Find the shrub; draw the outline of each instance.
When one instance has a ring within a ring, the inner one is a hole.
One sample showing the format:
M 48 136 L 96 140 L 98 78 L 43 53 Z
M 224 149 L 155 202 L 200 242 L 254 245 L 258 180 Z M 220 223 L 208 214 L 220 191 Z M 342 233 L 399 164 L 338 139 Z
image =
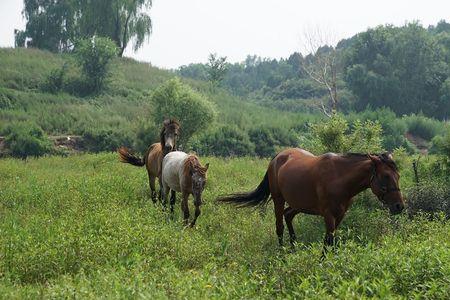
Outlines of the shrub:
M 321 153 L 328 152 L 332 152 L 341 153 L 347 151 L 346 140 L 346 132 L 348 129 L 348 124 L 346 120 L 340 116 L 336 114 L 331 118 L 327 121 L 315 124 L 312 127 L 312 133 L 315 147 L 314 152 Z
M 191 89 L 190 87 L 184 84 L 177 78 L 170 80 L 155 90 L 152 96 L 152 101 L 155 105 L 155 109 L 153 113 L 156 124 L 161 124 L 165 118 L 174 118 L 181 122 L 181 131 L 180 144 L 186 143 L 192 135 L 206 129 L 213 121 L 216 115 L 214 107 L 205 97 Z
M 450 177 L 450 128 L 448 127 L 447 127 L 445 132 L 443 135 L 439 135 L 432 139 L 432 152 L 436 153 L 440 155 L 441 155 L 441 161 L 444 166 L 446 175 Z
M 405 137 L 405 133 L 407 132 L 407 126 L 405 120 L 398 118 L 393 111 L 388 108 L 381 108 L 374 110 L 366 110 L 357 114 L 349 114 L 346 118 L 348 122 L 352 123 L 359 119 L 359 120 L 363 121 L 370 120 L 379 122 L 381 124 L 383 131 L 383 140 L 382 145 L 384 149 L 391 151 L 399 147 L 403 147 L 410 153 L 414 152 L 414 148 L 408 141 Z
M 194 151 L 201 155 L 210 155 L 226 157 L 231 156 L 249 156 L 254 155 L 254 146 L 246 133 L 240 130 L 235 126 L 226 125 L 207 132 L 203 134 L 191 143 L 191 145 Z
M 423 212 L 428 214 L 433 215 L 440 213 L 444 213 L 448 218 L 450 215 L 450 186 L 442 184 L 436 184 L 435 182 L 423 184 L 410 188 L 407 193 L 408 205 L 408 211 L 411 216 L 419 212 Z
M 93 152 L 110 151 L 115 151 L 121 146 L 125 146 L 130 147 L 132 144 L 132 139 L 131 134 L 120 130 L 106 129 L 91 129 L 84 132 L 82 136 L 83 138 L 83 144 L 86 150 Z
M 349 145 L 348 146 L 349 151 L 355 152 L 366 153 L 378 153 L 382 152 L 382 128 L 379 122 L 375 121 L 367 120 L 363 122 L 356 120 L 352 127 L 352 133 L 349 135 L 348 140 Z
M 283 128 L 279 127 L 261 127 L 252 129 L 249 132 L 250 141 L 255 145 L 255 154 L 261 157 L 272 157 L 278 152 L 280 147 L 293 147 L 298 145 L 298 141 L 296 135 Z
M 159 135 L 161 128 L 152 122 L 150 122 L 147 120 L 140 120 L 136 133 L 136 139 L 134 145 L 135 149 L 140 152 L 145 152 L 151 144 L 155 143 L 155 142 L 159 141 Z
M 35 124 L 24 122 L 10 124 L 2 133 L 6 136 L 5 141 L 6 145 L 12 156 L 24 159 L 31 155 L 37 157 L 51 152 L 52 150 L 51 142 L 47 138 L 41 128 Z
M 111 60 L 117 55 L 117 48 L 114 42 L 108 38 L 100 37 L 94 37 L 81 40 L 76 44 L 75 51 L 75 57 L 82 70 L 84 77 L 85 88 L 90 91 L 97 92 L 102 89 L 109 74 L 109 68 Z
M 353 124 L 350 129 L 347 122 L 342 116 L 334 115 L 332 118 L 324 122 L 315 124 L 312 127 L 312 148 L 317 153 L 332 152 L 341 153 L 346 152 L 377 153 L 381 152 L 383 150 L 382 143 L 382 128 L 379 122 L 375 121 L 367 120 L 363 122 L 356 120 Z
M 45 80 L 41 87 L 41 89 L 45 92 L 56 93 L 64 89 L 64 77 L 66 76 L 67 70 L 67 65 L 65 64 L 60 68 L 56 68 L 51 71 Z
M 426 117 L 420 114 L 417 115 L 413 114 L 404 118 L 408 127 L 408 132 L 429 141 L 430 140 L 437 135 L 442 132 L 442 122 L 431 118 Z

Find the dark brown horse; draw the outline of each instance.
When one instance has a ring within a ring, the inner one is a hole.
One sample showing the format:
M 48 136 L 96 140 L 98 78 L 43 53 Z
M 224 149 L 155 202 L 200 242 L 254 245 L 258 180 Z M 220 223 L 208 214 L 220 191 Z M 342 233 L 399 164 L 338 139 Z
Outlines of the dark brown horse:
M 234 194 L 219 198 L 219 201 L 237 204 L 241 206 L 255 206 L 264 204 L 269 201 L 269 196 L 273 198 L 276 221 L 276 232 L 281 246 L 283 242 L 283 215 L 289 231 L 291 243 L 295 243 L 295 234 L 292 223 L 294 216 L 300 212 L 315 215 L 321 215 L 324 219 L 326 228 L 325 245 L 334 245 L 335 231 L 352 203 L 353 197 L 369 187 L 380 201 L 389 207 L 392 214 L 400 213 L 404 208 L 404 202 L 399 187 L 399 174 L 391 156 L 387 154 L 378 155 L 352 154 L 339 155 L 330 153 L 319 156 L 315 156 L 309 152 L 298 148 L 292 148 L 281 152 L 271 161 L 263 180 L 255 190 L 247 193 Z M 288 207 L 284 208 L 287 201 Z
M 162 161 L 165 155 L 170 152 L 176 150 L 176 144 L 180 129 L 180 124 L 175 119 L 168 119 L 163 122 L 163 126 L 160 135 L 160 142 L 151 145 L 146 152 L 143 158 L 141 158 L 131 153 L 129 149 L 122 147 L 118 149 L 119 157 L 120 161 L 137 166 L 144 166 L 145 164 L 148 173 L 151 195 L 153 202 L 156 202 L 156 196 L 155 179 L 158 178 L 160 187 L 159 198 L 161 201 L 161 179 Z

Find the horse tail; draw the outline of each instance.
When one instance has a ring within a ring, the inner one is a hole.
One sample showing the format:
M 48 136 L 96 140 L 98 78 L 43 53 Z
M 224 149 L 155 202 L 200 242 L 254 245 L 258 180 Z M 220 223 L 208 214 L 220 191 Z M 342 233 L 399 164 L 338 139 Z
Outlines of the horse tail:
M 137 166 L 144 166 L 145 164 L 145 160 L 132 154 L 129 149 L 128 149 L 125 147 L 120 147 L 118 150 L 119 156 L 119 160 L 122 162 L 131 164 Z
M 227 195 L 217 198 L 216 201 L 227 203 L 235 204 L 239 207 L 264 206 L 269 201 L 270 191 L 268 173 L 268 171 L 266 171 L 264 178 L 255 190 L 245 193 L 239 193 Z

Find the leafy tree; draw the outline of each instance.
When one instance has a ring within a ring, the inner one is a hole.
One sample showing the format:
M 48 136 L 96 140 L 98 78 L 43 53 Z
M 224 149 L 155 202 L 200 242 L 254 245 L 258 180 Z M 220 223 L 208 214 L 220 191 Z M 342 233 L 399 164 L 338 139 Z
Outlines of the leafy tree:
M 85 80 L 86 87 L 90 90 L 94 91 L 99 91 L 103 88 L 109 72 L 110 63 L 112 59 L 117 54 L 117 49 L 114 43 L 109 38 L 93 37 L 94 38 L 81 40 L 77 43 L 75 51 L 77 61 L 81 67 Z
M 441 86 L 447 77 L 449 69 L 444 56 L 443 46 L 418 23 L 411 23 L 402 27 L 382 26 L 367 31 L 358 35 L 346 53 L 346 81 L 348 86 L 357 97 L 357 109 L 363 109 L 368 106 L 377 107 L 388 106 L 396 112 L 401 114 L 421 110 L 428 115 L 439 114 L 444 117 L 440 103 Z
M 225 75 L 227 71 L 226 64 L 226 57 L 219 57 L 215 52 L 214 54 L 210 54 L 208 60 L 208 78 L 211 83 L 215 86 L 219 84 L 224 78 Z
M 185 144 L 194 134 L 206 129 L 211 126 L 216 114 L 214 107 L 204 96 L 194 91 L 188 86 L 184 84 L 177 78 L 168 81 L 154 91 L 151 99 L 155 106 L 153 113 L 153 118 L 157 124 L 161 124 L 166 118 L 174 118 L 181 122 L 181 131 L 180 144 Z
M 94 36 L 107 37 L 114 41 L 119 50 L 117 54 L 121 56 L 131 40 L 135 51 L 140 48 L 152 31 L 152 23 L 148 11 L 152 5 L 152 0 L 98 0 L 94 1 L 84 0 L 24 0 L 24 6 L 23 15 L 27 21 L 25 31 L 16 30 L 16 46 L 24 46 L 26 38 L 30 38 L 29 46 L 45 49 L 55 52 L 62 51 L 71 51 L 76 40 Z

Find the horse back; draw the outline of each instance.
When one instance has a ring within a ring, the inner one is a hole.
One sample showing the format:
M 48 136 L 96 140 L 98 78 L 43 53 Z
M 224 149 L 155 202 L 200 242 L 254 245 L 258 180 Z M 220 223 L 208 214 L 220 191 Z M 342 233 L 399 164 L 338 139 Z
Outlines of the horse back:
M 185 152 L 179 151 L 174 151 L 167 154 L 164 158 L 162 164 L 162 178 L 163 184 L 178 192 L 181 192 L 183 183 L 184 175 L 184 164 L 188 156 Z

